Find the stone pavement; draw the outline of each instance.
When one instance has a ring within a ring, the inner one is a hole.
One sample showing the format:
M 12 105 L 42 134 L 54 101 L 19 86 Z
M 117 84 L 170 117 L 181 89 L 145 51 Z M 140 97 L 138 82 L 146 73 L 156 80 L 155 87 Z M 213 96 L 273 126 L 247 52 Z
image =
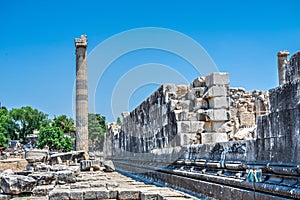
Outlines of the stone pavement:
M 153 185 L 146 184 L 132 179 L 116 172 L 107 173 L 100 171 L 94 172 L 81 172 L 76 178 L 76 182 L 62 185 L 47 185 L 37 186 L 33 191 L 32 196 L 11 198 L 3 196 L 0 199 L 9 199 L 18 200 L 37 199 L 42 200 L 46 199 L 53 200 L 61 200 L 100 199 L 108 199 L 131 200 L 179 200 L 183 199 L 188 200 L 197 199 L 189 195 L 166 187 L 160 187 Z
M 57 186 L 55 189 L 50 192 L 49 197 L 50 200 L 75 199 L 121 199 L 125 200 L 134 199 L 148 200 L 163 199 L 194 199 L 187 195 L 169 188 L 159 187 L 152 185 L 148 185 L 142 182 L 138 182 L 130 178 L 120 174 L 116 172 L 108 173 L 99 172 L 91 172 L 81 173 L 77 178 L 76 183 Z

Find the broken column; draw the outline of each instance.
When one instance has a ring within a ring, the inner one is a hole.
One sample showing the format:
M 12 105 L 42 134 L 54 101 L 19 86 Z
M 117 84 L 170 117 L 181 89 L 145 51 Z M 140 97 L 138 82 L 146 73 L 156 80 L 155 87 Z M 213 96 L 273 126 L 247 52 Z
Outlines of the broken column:
M 86 54 L 87 48 L 87 35 L 81 35 L 81 37 L 75 39 L 76 55 L 76 151 L 81 150 L 88 151 L 88 92 L 87 69 Z
M 285 51 L 281 51 L 277 53 L 278 59 L 278 71 L 279 85 L 282 85 L 286 83 L 286 79 L 287 63 L 287 57 L 290 53 L 288 51 L 284 50 Z

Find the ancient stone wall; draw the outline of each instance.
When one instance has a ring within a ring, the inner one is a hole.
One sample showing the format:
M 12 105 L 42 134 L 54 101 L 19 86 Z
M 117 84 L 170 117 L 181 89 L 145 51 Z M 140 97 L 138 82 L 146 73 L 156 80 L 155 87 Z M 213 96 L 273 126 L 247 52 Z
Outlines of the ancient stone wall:
M 286 75 L 285 73 L 286 79 L 286 83 L 289 82 L 291 82 L 295 80 L 299 80 L 300 78 L 300 51 L 296 53 L 288 60 L 288 61 L 286 65 Z
M 271 89 L 267 92 L 262 92 L 258 91 L 248 92 L 241 88 L 230 88 L 230 95 L 231 100 L 230 108 L 234 129 L 239 129 L 233 136 L 233 138 L 238 138 L 240 133 L 246 130 L 257 129 L 252 136 L 254 140 L 250 141 L 245 141 L 226 143 L 227 142 L 190 147 L 184 157 L 189 160 L 197 160 L 202 159 L 220 161 L 222 153 L 226 152 L 226 160 L 247 162 L 266 163 L 278 163 L 295 164 L 300 163 L 300 158 L 298 154 L 300 150 L 300 90 L 300 73 L 297 69 L 300 65 L 297 63 L 300 57 L 299 52 L 286 61 L 285 65 L 288 66 L 288 81 L 275 88 Z M 235 152 L 237 146 L 243 147 L 243 151 Z M 195 155 L 193 152 L 197 152 Z
M 176 86 L 172 84 L 164 84 L 155 92 L 130 113 L 123 113 L 123 124 L 120 133 L 115 135 L 113 139 L 114 147 L 117 142 L 117 147 L 126 151 L 143 153 L 152 151 L 154 149 L 180 146 L 184 146 L 195 143 L 206 143 L 228 141 L 228 136 L 224 126 L 230 119 L 228 91 L 229 85 L 229 75 L 226 73 L 214 73 L 206 77 L 197 78 L 191 85 L 180 85 Z
M 300 158 L 297 152 L 300 151 L 300 111 L 300 107 L 299 103 L 300 95 L 299 90 L 300 92 L 300 52 L 296 52 L 286 63 L 287 68 L 286 73 L 286 82 L 278 87 L 273 89 L 269 90 L 270 98 L 270 114 L 259 117 L 257 124 L 257 137 L 256 148 L 258 151 L 258 160 L 265 160 L 277 162 L 300 163 Z
M 221 199 L 234 193 L 236 196 L 227 198 L 232 199 L 284 199 L 289 198 L 300 199 L 300 158 L 298 154 L 300 150 L 300 95 L 300 72 L 299 68 L 300 52 L 294 55 L 288 60 L 288 51 L 278 52 L 279 87 L 272 89 L 267 92 L 255 91 L 250 92 L 240 88 L 229 88 L 228 73 L 215 73 L 208 76 L 195 79 L 190 85 L 184 86 L 164 85 L 132 112 L 125 114 L 122 128 L 113 124 L 109 127 L 106 137 L 110 144 L 109 155 L 115 162 L 117 169 L 142 176 L 194 192 L 205 194 L 214 198 Z M 259 181 L 247 182 L 248 172 L 259 169 L 261 174 Z
M 109 144 L 106 148 L 108 152 L 118 151 L 123 152 L 146 153 L 153 152 L 158 149 L 173 147 L 181 147 L 193 144 L 201 144 L 221 142 L 226 142 L 230 140 L 238 140 L 251 139 L 255 138 L 256 118 L 269 112 L 269 108 L 268 93 L 259 91 L 249 92 L 241 88 L 229 88 L 229 77 L 228 73 L 213 73 L 205 77 L 196 78 L 190 85 L 184 85 L 164 84 L 148 98 L 130 113 L 122 113 L 123 118 L 122 127 L 118 127 L 113 123 L 108 125 L 106 138 Z

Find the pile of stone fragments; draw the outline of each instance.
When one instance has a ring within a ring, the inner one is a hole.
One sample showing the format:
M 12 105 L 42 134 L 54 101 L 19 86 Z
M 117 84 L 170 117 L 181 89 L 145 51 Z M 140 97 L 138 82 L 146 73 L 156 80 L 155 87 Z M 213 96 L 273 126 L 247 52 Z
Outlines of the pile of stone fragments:
M 196 199 L 189 195 L 167 187 L 160 187 L 132 179 L 116 172 L 112 161 L 104 160 L 96 155 L 87 154 L 82 151 L 77 151 L 65 153 L 54 153 L 44 150 L 26 150 L 25 157 L 28 163 L 26 170 L 13 172 L 10 168 L 0 173 L 1 183 L 1 187 L 0 200 L 26 200 L 30 199 L 41 200 L 85 200 L 104 199 L 127 200 L 192 200 Z
M 22 159 L 24 158 L 25 150 L 22 146 L 20 142 L 17 140 L 10 140 L 6 149 L 0 152 L 1 154 L 1 159 L 5 159 L 18 158 Z
M 89 159 L 89 155 L 83 151 L 76 151 L 65 153 L 52 153 L 47 150 L 32 149 L 25 152 L 25 158 L 28 163 L 25 171 L 14 172 L 10 169 L 4 171 L 0 174 L 1 182 L 1 189 L 0 200 L 23 196 L 47 196 L 51 190 L 52 190 L 58 185 L 62 185 L 76 182 L 81 171 L 85 171 L 92 172 L 96 171 L 109 172 L 113 172 L 115 169 L 112 161 L 105 161 L 102 159 L 94 159 L 96 158 Z

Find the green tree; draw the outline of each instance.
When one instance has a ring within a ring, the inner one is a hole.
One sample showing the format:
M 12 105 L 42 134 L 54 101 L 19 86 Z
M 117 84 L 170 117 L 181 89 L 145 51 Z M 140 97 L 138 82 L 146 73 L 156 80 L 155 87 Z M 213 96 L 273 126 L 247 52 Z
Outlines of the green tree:
M 120 117 L 118 117 L 117 120 L 117 125 L 122 126 L 122 123 Z
M 15 124 L 17 126 L 16 131 L 20 132 L 19 133 L 19 139 L 23 141 L 27 135 L 32 134 L 34 130 L 38 130 L 42 127 L 47 125 L 51 121 L 48 119 L 48 115 L 41 112 L 36 109 L 31 108 L 30 106 L 25 106 L 27 107 L 15 108 L 11 110 L 10 110 L 9 114 L 12 120 Z
M 61 128 L 61 129 L 64 133 L 68 133 L 69 134 L 74 133 L 76 132 L 76 128 L 74 124 L 74 120 L 71 118 L 69 118 L 65 115 L 60 115 L 62 116 L 58 116 L 54 118 L 52 124 L 53 126 Z
M 2 148 L 6 148 L 7 146 L 8 138 L 2 133 L 0 133 L 0 147 Z
M 58 127 L 48 125 L 46 126 L 41 128 L 39 134 L 38 138 L 37 143 L 38 148 L 43 148 L 47 145 L 51 151 L 57 150 L 58 151 L 62 151 L 66 152 L 71 151 L 73 146 L 72 141 L 70 137 L 65 135 L 62 130 Z
M 5 148 L 7 147 L 8 137 L 7 139 L 8 135 L 8 125 L 9 117 L 7 109 L 5 107 L 1 107 L 0 110 L 0 146 L 1 148 Z
M 1 107 L 0 110 L 0 133 L 3 134 L 8 135 L 8 124 L 9 118 L 8 111 L 5 107 Z
M 0 110 L 0 134 L 3 134 L 4 137 L 8 139 L 17 139 L 18 136 L 15 134 L 17 130 L 18 127 L 17 126 L 12 120 L 9 114 L 9 111 L 5 108 L 7 107 L 1 107 Z
M 93 114 L 89 113 L 88 118 L 88 124 L 89 140 L 91 141 L 90 146 L 93 150 L 102 151 L 103 151 L 104 142 L 104 138 L 106 130 L 106 128 L 105 117 L 100 115 L 101 114 Z

